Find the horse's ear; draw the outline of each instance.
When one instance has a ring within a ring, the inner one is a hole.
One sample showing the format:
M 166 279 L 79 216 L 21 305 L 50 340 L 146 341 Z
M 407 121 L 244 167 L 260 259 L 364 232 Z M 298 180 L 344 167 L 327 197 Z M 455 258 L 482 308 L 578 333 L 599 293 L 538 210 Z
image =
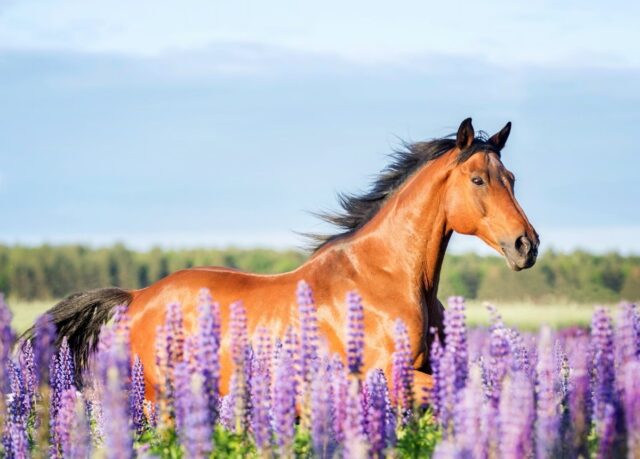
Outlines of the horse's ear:
M 457 133 L 456 140 L 456 146 L 461 150 L 468 148 L 473 142 L 475 135 L 474 129 L 472 125 L 472 118 L 467 118 L 461 123 Z
M 511 127 L 511 122 L 507 122 L 507 124 L 497 133 L 492 136 L 488 141 L 492 145 L 499 151 L 501 151 L 505 145 L 510 133 Z

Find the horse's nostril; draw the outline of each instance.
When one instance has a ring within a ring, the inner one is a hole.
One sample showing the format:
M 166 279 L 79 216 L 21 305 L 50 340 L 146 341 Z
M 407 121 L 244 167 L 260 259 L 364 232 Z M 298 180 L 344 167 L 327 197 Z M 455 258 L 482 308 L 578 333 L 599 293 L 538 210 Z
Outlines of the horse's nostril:
M 520 236 L 522 237 L 517 238 L 515 243 L 515 247 L 518 252 L 522 255 L 527 255 L 530 251 L 532 246 L 531 242 L 528 237 L 524 236 Z

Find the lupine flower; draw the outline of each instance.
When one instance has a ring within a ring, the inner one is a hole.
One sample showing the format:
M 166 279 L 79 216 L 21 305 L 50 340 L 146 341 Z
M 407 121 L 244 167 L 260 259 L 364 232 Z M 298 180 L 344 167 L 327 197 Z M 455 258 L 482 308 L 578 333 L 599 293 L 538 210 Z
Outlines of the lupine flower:
M 245 431 L 249 423 L 249 402 L 250 390 L 249 383 L 250 379 L 247 376 L 247 370 L 250 369 L 250 360 L 246 357 L 251 354 L 248 339 L 246 310 L 241 302 L 236 302 L 231 304 L 231 316 L 230 323 L 232 357 L 234 365 L 234 370 L 230 390 L 230 396 L 232 397 L 234 405 L 234 429 L 237 433 Z
M 363 364 L 364 344 L 364 314 L 362 302 L 362 298 L 355 292 L 349 292 L 347 295 L 348 315 L 347 344 L 347 358 L 349 370 L 352 373 L 358 375 L 361 373 Z
M 68 388 L 61 393 L 60 400 L 53 430 L 56 441 L 53 446 L 52 455 L 56 457 L 69 457 L 69 453 L 72 449 L 71 438 L 71 433 L 74 427 L 76 398 L 76 392 L 74 388 Z
M 18 423 L 26 423 L 30 410 L 30 403 L 23 375 L 19 366 L 14 362 L 9 360 L 6 366 L 7 374 L 9 382 L 10 390 L 12 396 L 8 408 L 8 418 L 11 422 Z
M 349 385 L 346 403 L 346 416 L 344 426 L 343 458 L 364 458 L 368 456 L 368 451 L 364 428 L 363 427 L 365 417 L 362 408 L 362 392 L 360 388 L 360 380 L 354 378 L 349 381 Z
M 347 414 L 346 409 L 349 384 L 344 365 L 340 357 L 336 355 L 331 361 L 330 371 L 331 375 L 331 387 L 332 399 L 331 404 L 333 428 L 333 437 L 338 444 L 344 442 L 344 432 Z
M 467 341 L 465 321 L 465 306 L 463 297 L 451 297 L 449 300 L 449 309 L 445 311 L 444 323 L 446 338 L 445 352 L 449 352 L 453 354 L 455 381 L 454 385 L 457 393 L 465 387 L 468 373 L 468 358 Z
M 210 426 L 212 429 L 218 417 L 219 391 L 220 367 L 219 357 L 220 341 L 220 313 L 219 304 L 212 301 L 211 295 L 207 289 L 200 290 L 198 311 L 199 313 L 199 321 L 197 355 L 198 362 L 202 372 L 203 378 L 203 391 L 208 409 L 208 418 Z
M 54 346 L 56 330 L 55 326 L 51 318 L 48 314 L 43 314 L 36 319 L 35 328 L 35 336 L 33 349 L 35 361 L 35 366 L 38 370 L 38 384 L 41 386 L 49 384 L 49 367 L 54 355 Z
M 498 407 L 503 380 L 507 372 L 509 364 L 509 358 L 510 354 L 509 347 L 509 342 L 507 336 L 507 330 L 502 326 L 494 326 L 490 332 L 489 345 L 489 362 L 487 368 L 487 373 L 486 377 L 488 397 L 496 408 Z
M 634 305 L 627 303 L 621 303 L 618 308 L 617 319 L 615 325 L 614 341 L 615 357 L 615 368 L 620 370 L 630 361 L 635 360 L 637 353 L 637 348 L 639 344 L 639 338 L 636 334 L 635 323 L 635 316 Z M 621 379 L 617 381 L 617 388 L 621 398 L 624 388 L 624 383 Z
M 19 356 L 20 368 L 23 376 L 26 394 L 26 400 L 28 404 L 27 412 L 30 412 L 34 408 L 37 386 L 37 379 L 34 356 L 33 349 L 31 341 L 26 341 L 22 347 Z
M 255 358 L 252 368 L 251 393 L 251 425 L 256 445 L 259 449 L 264 450 L 270 446 L 272 434 L 271 429 L 271 350 L 271 340 L 268 331 L 262 327 L 258 332 Z
M 30 457 L 28 439 L 25 423 L 16 423 L 10 421 L 7 425 L 2 441 L 4 448 L 5 457 L 16 459 L 27 459 Z
M 187 405 L 189 412 L 183 427 L 182 444 L 186 453 L 185 457 L 194 458 L 208 458 L 212 450 L 211 438 L 212 432 L 208 417 L 208 409 L 206 403 L 207 400 L 203 391 L 203 376 L 199 373 L 194 373 L 190 379 L 189 404 Z
M 605 309 L 600 307 L 595 310 L 592 321 L 591 342 L 593 357 L 594 380 L 593 383 L 593 401 L 594 419 L 597 424 L 605 422 L 605 407 L 608 405 L 614 406 L 614 388 L 615 380 L 613 330 L 610 317 Z
M 370 454 L 374 457 L 384 457 L 384 450 L 395 443 L 395 421 L 390 404 L 387 381 L 381 369 L 376 369 L 369 372 L 367 376 L 365 385 L 368 400 L 366 416 L 366 433 L 370 446 Z
M 291 357 L 285 352 L 280 358 L 275 371 L 274 386 L 273 414 L 274 422 L 274 429 L 279 450 L 280 456 L 287 457 L 290 455 L 295 431 L 296 380 L 292 365 Z
M 184 342 L 185 338 L 184 334 L 183 319 L 181 305 L 178 303 L 170 303 L 167 307 L 165 323 L 167 330 L 167 344 L 169 355 L 169 368 L 172 369 L 172 365 L 183 360 L 184 346 Z
M 63 337 L 59 352 L 54 360 L 53 370 L 54 369 L 51 379 L 52 396 L 51 401 L 51 415 L 54 419 L 60 404 L 61 398 L 63 392 L 73 387 L 74 375 L 74 363 L 68 343 L 67 338 Z
M 331 383 L 332 379 L 331 365 L 326 355 L 319 366 L 318 371 L 312 382 L 311 393 L 311 434 L 314 451 L 316 456 L 322 458 L 327 458 L 332 457 L 334 448 L 332 440 L 332 412 L 331 405 L 333 394 Z
M 442 403 L 440 395 L 443 390 L 442 388 L 443 380 L 440 369 L 444 350 L 441 344 L 439 336 L 436 329 L 434 327 L 429 331 L 435 336 L 430 351 L 430 361 L 432 372 L 433 382 L 434 384 L 429 395 L 430 403 L 436 417 L 439 417 L 441 411 Z
M 305 281 L 299 281 L 297 289 L 297 298 L 300 321 L 300 344 L 301 348 L 300 355 L 300 370 L 304 385 L 307 385 L 311 380 L 315 364 L 318 357 L 318 328 L 316 307 L 312 291 Z
M 129 409 L 134 429 L 137 433 L 141 433 L 145 425 L 144 403 L 145 397 L 145 385 L 143 371 L 143 366 L 139 357 L 136 354 L 131 372 L 131 387 L 129 395 Z
M 590 402 L 589 387 L 590 383 L 589 366 L 589 355 L 587 351 L 588 343 L 586 339 L 580 340 L 576 339 L 573 344 L 569 348 L 569 363 L 570 367 L 569 376 L 568 405 L 570 429 L 570 438 L 569 443 L 576 456 L 581 455 L 584 457 L 588 457 L 588 448 L 587 437 L 590 423 L 589 408 Z
M 4 295 L 0 292 L 0 393 L 4 393 L 7 389 L 7 379 L 5 373 L 5 368 L 11 352 L 11 348 L 15 339 L 14 333 L 11 327 L 12 314 L 4 300 Z M 4 400 L 0 400 L 0 418 L 4 413 Z
M 560 402 L 557 370 L 553 353 L 551 330 L 547 326 L 541 330 L 539 341 L 536 389 L 537 398 L 536 443 L 536 456 L 541 459 L 557 455 L 560 421 Z
M 400 414 L 399 421 L 406 422 L 410 412 L 413 407 L 413 369 L 411 365 L 411 352 L 406 325 L 399 319 L 395 322 L 395 350 L 392 357 L 393 393 L 393 400 Z
M 108 458 L 126 459 L 133 456 L 133 441 L 129 418 L 129 402 L 127 388 L 127 378 L 130 366 L 130 361 L 128 357 L 128 352 L 115 334 L 115 330 L 108 328 L 104 328 L 101 334 L 101 338 L 110 343 L 109 347 L 102 345 L 98 357 L 98 365 L 104 388 L 102 409 L 104 418 L 109 421 L 104 423 L 104 429 L 105 451 Z
M 612 451 L 615 439 L 616 423 L 616 408 L 611 404 L 606 404 L 601 408 L 603 413 L 601 421 L 597 424 L 596 428 L 598 440 L 598 445 L 596 453 L 596 459 L 607 459 L 613 457 Z
M 627 438 L 628 457 L 636 458 L 640 456 L 640 366 L 640 360 L 634 360 L 626 363 L 622 370 L 622 374 L 624 383 L 624 397 L 623 402 L 624 406 Z
M 507 458 L 514 458 L 529 457 L 532 453 L 532 438 L 534 411 L 533 387 L 527 375 L 522 371 L 517 371 L 509 374 L 505 382 L 499 406 L 500 440 L 499 448 L 501 456 Z
M 463 457 L 468 457 L 479 458 L 488 456 L 486 437 L 483 436 L 482 427 L 483 429 L 482 421 L 483 407 L 490 405 L 485 399 L 482 386 L 481 371 L 479 367 L 475 366 L 471 369 L 466 387 L 462 391 L 460 395 L 460 403 L 456 406 L 454 410 L 456 430 L 456 440 Z

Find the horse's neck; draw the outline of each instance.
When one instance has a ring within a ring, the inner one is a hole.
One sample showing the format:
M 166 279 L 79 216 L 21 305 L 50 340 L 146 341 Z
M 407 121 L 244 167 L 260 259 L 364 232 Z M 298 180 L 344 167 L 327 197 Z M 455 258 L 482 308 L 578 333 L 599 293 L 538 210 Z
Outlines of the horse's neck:
M 394 193 L 372 219 L 352 236 L 329 244 L 319 255 L 323 257 L 334 257 L 334 267 L 347 260 L 374 285 L 389 286 L 388 282 L 375 283 L 376 278 L 383 279 L 393 278 L 393 288 L 403 292 L 411 291 L 415 301 L 426 301 L 430 304 L 436 301 L 436 296 L 440 271 L 450 232 L 447 227 L 442 197 L 446 180 L 446 171 L 443 167 L 433 164 L 418 172 Z

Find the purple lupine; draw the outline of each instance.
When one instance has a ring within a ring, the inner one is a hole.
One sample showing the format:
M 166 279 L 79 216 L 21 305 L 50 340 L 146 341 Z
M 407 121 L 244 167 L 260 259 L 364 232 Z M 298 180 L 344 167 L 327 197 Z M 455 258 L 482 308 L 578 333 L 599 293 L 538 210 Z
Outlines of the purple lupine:
M 591 346 L 593 354 L 593 390 L 592 388 L 594 421 L 599 424 L 605 421 L 605 407 L 608 405 L 614 406 L 615 386 L 614 354 L 613 330 L 610 316 L 605 308 L 600 307 L 595 310 L 593 315 L 591 327 Z
M 630 361 L 635 360 L 637 351 L 638 341 L 638 336 L 636 336 L 635 323 L 635 316 L 634 305 L 627 303 L 621 303 L 618 308 L 617 317 L 615 324 L 614 338 L 615 360 L 615 369 L 620 370 Z M 622 379 L 617 379 L 617 390 L 621 397 L 623 396 L 624 382 Z
M 47 314 L 43 314 L 36 319 L 35 328 L 35 333 L 33 349 L 34 353 L 35 366 L 37 370 L 38 378 L 38 384 L 40 387 L 48 385 L 49 381 L 49 372 L 50 364 L 54 356 L 54 345 L 56 332 L 56 328 L 51 317 Z
M 167 305 L 165 324 L 167 331 L 167 344 L 169 355 L 169 368 L 172 369 L 174 364 L 183 360 L 184 346 L 185 337 L 184 332 L 182 309 L 180 303 L 171 303 Z
M 71 439 L 71 434 L 73 430 L 75 418 L 76 392 L 75 388 L 68 388 L 61 393 L 60 400 L 53 430 L 53 435 L 56 440 L 56 444 L 52 445 L 54 449 L 51 456 L 68 458 L 72 448 Z
M 199 365 L 201 369 L 203 377 L 203 391 L 208 409 L 208 418 L 210 427 L 213 428 L 218 417 L 219 391 L 220 367 L 219 355 L 220 345 L 220 305 L 212 300 L 210 293 L 207 289 L 201 289 L 199 297 L 199 321 L 197 355 Z
M 37 379 L 35 363 L 33 349 L 31 341 L 26 341 L 22 347 L 19 356 L 20 368 L 23 376 L 26 394 L 26 398 L 28 405 L 27 412 L 29 412 L 33 409 L 35 405 L 37 385 Z
M 271 445 L 272 430 L 271 425 L 271 362 L 272 358 L 271 345 L 271 338 L 267 329 L 263 328 L 258 330 L 256 342 L 256 352 L 252 369 L 251 392 L 251 425 L 254 438 L 257 447 L 263 451 L 267 450 Z
M 510 357 L 509 342 L 507 336 L 507 331 L 503 326 L 495 325 L 490 332 L 489 345 L 489 360 L 487 370 L 486 380 L 488 397 L 496 408 L 498 407 L 502 385 L 505 376 L 509 365 L 509 355 Z
M 300 322 L 300 362 L 299 362 L 303 385 L 303 391 L 306 391 L 306 386 L 310 383 L 315 366 L 315 362 L 318 357 L 318 328 L 316 307 L 311 288 L 305 281 L 301 280 L 298 284 L 297 291 L 297 299 Z
M 384 450 L 395 443 L 395 418 L 390 403 L 387 382 L 383 371 L 378 368 L 369 372 L 366 379 L 366 389 L 368 397 L 368 402 L 366 416 L 366 433 L 370 446 L 370 453 L 372 457 L 384 457 Z
M 30 406 L 29 395 L 26 386 L 23 374 L 20 367 L 10 359 L 7 363 L 6 368 L 10 388 L 11 398 L 8 407 L 8 418 L 11 422 L 18 423 L 26 423 L 30 412 L 31 404 Z
M 627 437 L 627 441 L 628 457 L 640 457 L 640 364 L 640 360 L 635 359 L 626 363 L 622 370 L 622 375 L 624 383 L 623 391 L 624 395 L 623 403 L 624 407 Z
M 61 397 L 63 392 L 73 387 L 74 377 L 74 364 L 66 335 L 62 341 L 59 352 L 54 360 L 53 373 L 51 376 L 51 387 L 52 391 L 51 400 L 51 416 L 54 418 L 60 404 Z
M 191 391 L 190 384 L 191 376 L 188 364 L 182 360 L 174 364 L 174 397 L 175 417 L 176 429 L 181 437 L 183 436 L 186 420 L 190 414 Z
M 465 305 L 463 297 L 451 297 L 448 302 L 449 308 L 445 311 L 444 324 L 446 337 L 445 352 L 449 352 L 454 355 L 455 375 L 455 387 L 456 393 L 465 387 L 468 374 L 468 355 L 467 340 L 465 320 Z
M 26 429 L 26 423 L 17 423 L 9 421 L 5 427 L 5 432 L 2 438 L 2 442 L 4 447 L 4 456 L 8 458 L 17 459 L 26 459 L 30 458 L 28 437 Z
M 363 412 L 362 393 L 359 379 L 350 378 L 345 409 L 346 413 L 344 428 L 343 458 L 364 458 L 368 456 L 368 451 L 365 433 L 363 426 L 365 417 Z
M 311 433 L 313 448 L 316 456 L 322 458 L 328 458 L 333 456 L 334 446 L 331 433 L 332 428 L 331 405 L 333 395 L 331 382 L 332 382 L 331 364 L 328 358 L 324 357 L 312 382 L 310 403 L 311 407 Z
M 5 373 L 6 365 L 10 357 L 12 347 L 15 337 L 11 324 L 12 318 L 12 314 L 8 306 L 4 300 L 4 295 L 0 292 L 0 394 L 2 394 L 8 389 L 7 384 L 7 379 Z M 0 416 L 4 415 L 4 398 L 0 403 Z
M 336 443 L 342 443 L 344 440 L 344 428 L 346 420 L 346 408 L 349 383 L 345 369 L 344 364 L 338 355 L 334 355 L 331 361 L 330 371 L 331 375 L 331 386 L 332 398 L 331 402 L 332 420 L 332 433 Z
M 246 431 L 249 421 L 249 397 L 250 393 L 249 380 L 247 377 L 247 370 L 250 369 L 250 361 L 247 357 L 250 351 L 248 336 L 246 310 L 241 301 L 231 303 L 230 325 L 232 358 L 234 365 L 234 370 L 229 395 L 232 397 L 234 405 L 234 426 L 233 430 L 238 433 Z
M 402 320 L 397 319 L 395 325 L 395 333 L 394 337 L 395 345 L 395 350 L 392 356 L 392 369 L 393 401 L 397 408 L 399 415 L 398 421 L 407 422 L 413 407 L 413 373 L 410 343 L 406 326 Z
M 598 441 L 598 445 L 596 453 L 596 459 L 606 459 L 617 456 L 613 454 L 613 450 L 616 433 L 616 408 L 611 404 L 605 404 L 602 408 L 602 418 L 596 426 L 596 430 Z
M 442 405 L 440 398 L 440 394 L 443 389 L 441 388 L 443 381 L 440 370 L 442 357 L 443 357 L 444 351 L 440 341 L 439 335 L 436 328 L 432 328 L 429 332 L 433 334 L 434 338 L 430 351 L 430 361 L 432 372 L 433 382 L 433 386 L 430 391 L 429 397 L 432 408 L 436 417 L 439 417 Z
M 127 385 L 127 379 L 130 369 L 129 351 L 121 340 L 112 327 L 103 327 L 98 355 L 98 366 L 103 386 L 103 401 L 102 405 L 103 417 L 109 421 L 104 423 L 104 437 L 106 448 L 107 458 L 129 458 L 133 456 L 133 439 L 130 427 L 129 404 Z
M 131 386 L 129 394 L 129 409 L 134 431 L 139 434 L 144 430 L 146 418 L 144 412 L 145 390 L 145 386 L 143 370 L 143 365 L 138 355 L 136 355 L 132 366 L 131 375 Z
M 189 412 L 183 427 L 182 444 L 186 453 L 185 457 L 194 458 L 208 458 L 212 450 L 212 440 L 211 442 L 212 431 L 208 417 L 207 399 L 204 392 L 203 377 L 200 372 L 192 374 L 190 381 L 189 402 L 188 406 Z
M 486 436 L 483 436 L 482 414 L 485 407 L 489 405 L 484 396 L 482 382 L 481 371 L 479 367 L 475 366 L 471 368 L 466 387 L 462 391 L 460 395 L 460 401 L 454 410 L 456 430 L 455 438 L 463 457 L 472 457 L 479 458 L 488 456 Z
M 445 349 L 439 363 L 439 380 L 436 388 L 438 392 L 439 408 L 438 418 L 439 422 L 442 427 L 443 437 L 446 439 L 452 436 L 456 430 L 454 423 L 455 419 L 455 409 L 459 402 L 459 394 L 456 389 L 455 385 L 456 381 L 455 352 L 449 352 Z
M 362 299 L 358 293 L 350 291 L 347 295 L 348 315 L 347 326 L 347 360 L 350 373 L 358 375 L 362 372 L 363 361 L 364 357 L 364 312 L 362 303 Z
M 499 419 L 500 441 L 499 447 L 501 457 L 517 458 L 524 457 L 530 457 L 532 453 L 532 437 L 534 414 L 534 406 L 533 387 L 527 375 L 522 371 L 516 371 L 509 374 L 505 381 L 499 405 Z
M 558 388 L 558 375 L 553 350 L 551 330 L 547 327 L 543 327 L 540 333 L 539 340 L 538 361 L 536 371 L 537 375 L 536 386 L 537 403 L 536 410 L 536 455 L 539 459 L 556 456 L 558 452 L 559 443 L 560 413 L 561 409 Z
M 589 354 L 587 351 L 588 343 L 587 339 L 583 337 L 582 339 L 573 339 L 568 349 L 569 353 L 568 357 L 570 366 L 569 375 L 568 404 L 570 432 L 570 439 L 568 442 L 576 457 L 581 456 L 588 457 L 588 446 L 587 439 L 590 423 L 589 410 L 590 400 L 590 394 Z
M 293 441 L 295 433 L 296 403 L 296 379 L 291 357 L 285 352 L 280 357 L 274 375 L 273 410 L 274 432 L 275 430 L 277 444 L 279 448 L 279 454 L 284 457 L 288 457 L 292 451 Z

